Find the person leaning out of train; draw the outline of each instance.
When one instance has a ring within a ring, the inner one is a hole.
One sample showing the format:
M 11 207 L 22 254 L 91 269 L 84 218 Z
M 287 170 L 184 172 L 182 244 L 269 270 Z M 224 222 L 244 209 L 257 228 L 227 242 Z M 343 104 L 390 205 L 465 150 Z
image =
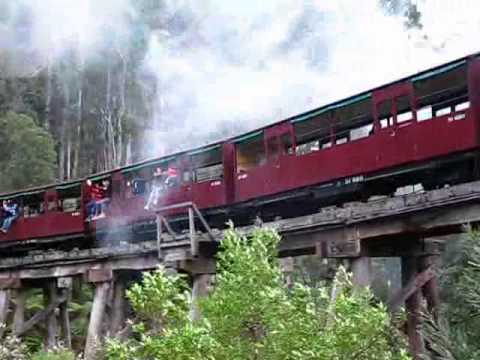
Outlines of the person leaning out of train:
M 106 215 L 106 210 L 108 207 L 109 202 L 110 204 L 110 199 L 108 196 L 110 185 L 110 184 L 109 180 L 105 179 L 104 179 L 99 187 L 100 192 L 99 193 L 99 197 L 96 202 L 96 212 L 97 210 L 96 216 L 92 219 L 94 220 L 101 219 L 99 218 L 104 218 Z
M 103 180 L 101 184 L 92 183 L 92 180 L 87 180 L 88 192 L 90 199 L 86 206 L 87 216 L 86 220 L 87 222 L 101 218 L 105 217 L 104 211 L 105 207 L 109 200 L 106 196 L 109 186 L 109 180 Z
M 157 204 L 162 192 L 163 192 L 165 187 L 165 183 L 166 173 L 159 167 L 154 170 L 151 188 L 149 196 L 147 202 L 145 206 L 145 210 L 152 210 Z
M 94 189 L 95 187 L 91 180 L 87 180 L 86 182 L 87 188 L 87 198 L 89 199 L 86 205 L 86 221 L 90 222 L 95 215 L 96 213 L 96 202 L 95 193 Z
M 19 211 L 18 206 L 14 201 L 10 200 L 5 200 L 3 201 L 3 205 L 2 207 L 4 216 L 3 221 L 2 227 L 0 229 L 3 233 L 7 233 L 9 230 L 14 221 L 18 218 L 19 214 Z

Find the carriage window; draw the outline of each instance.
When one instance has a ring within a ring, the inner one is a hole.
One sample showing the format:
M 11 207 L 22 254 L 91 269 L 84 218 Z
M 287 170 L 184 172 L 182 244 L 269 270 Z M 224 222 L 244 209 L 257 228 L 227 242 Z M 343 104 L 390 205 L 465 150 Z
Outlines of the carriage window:
M 397 98 L 396 97 L 397 118 L 397 123 L 400 123 L 414 119 L 413 118 L 413 113 L 410 105 L 410 101 L 408 96 L 402 96 Z
M 189 171 L 183 171 L 183 167 L 179 158 L 173 158 L 169 159 L 162 159 L 156 163 L 146 164 L 137 170 L 130 173 L 128 176 L 124 175 L 127 181 L 126 185 L 129 189 L 126 193 L 126 198 L 135 198 L 133 197 L 148 195 L 154 188 L 155 183 L 158 181 L 169 188 L 175 188 L 181 185 L 187 178 L 190 179 Z M 189 173 L 186 176 L 185 172 Z
M 456 112 L 460 111 L 464 111 L 468 109 L 469 109 L 470 105 L 470 102 L 468 101 L 461 103 L 455 106 L 455 110 Z
M 80 211 L 81 205 L 81 188 L 80 184 L 68 188 L 62 189 L 57 189 L 58 199 L 58 203 L 59 205 L 58 210 L 63 212 L 70 213 L 76 212 Z
M 419 110 L 416 118 L 420 121 L 435 117 L 447 115 L 455 111 L 460 111 L 468 109 L 469 105 L 467 79 L 467 69 L 466 64 L 460 64 L 450 69 L 440 70 L 427 76 L 421 74 L 417 79 L 413 79 L 414 88 Z M 423 109 L 429 109 L 428 111 Z
M 350 130 L 350 139 L 351 141 L 367 137 L 372 133 L 373 129 L 373 123 L 372 123 Z
M 40 193 L 36 194 L 25 195 L 22 199 L 23 211 L 23 216 L 26 218 L 35 217 L 40 215 L 44 213 L 45 211 L 44 193 Z
M 296 150 L 296 154 L 298 155 L 302 155 L 306 154 L 320 150 L 319 140 L 314 140 L 303 144 L 297 144 Z
M 431 119 L 433 115 L 431 106 L 428 106 L 417 110 L 417 121 L 423 121 Z
M 119 196 L 123 196 L 128 199 L 143 195 L 146 191 L 150 184 L 151 180 L 153 176 L 153 171 L 151 167 L 145 167 L 137 170 L 127 172 L 123 173 L 123 177 L 125 182 L 125 191 L 120 192 Z M 118 187 L 119 188 L 121 187 L 120 183 Z
M 343 144 L 348 142 L 348 138 L 344 137 L 343 138 L 339 138 L 335 140 L 337 141 L 335 143 L 338 145 Z
M 385 128 L 389 126 L 393 125 L 392 106 L 392 102 L 389 98 L 388 100 L 381 102 L 378 106 L 378 117 L 380 122 L 381 128 Z
M 321 150 L 322 143 L 323 144 L 331 142 L 330 113 L 324 113 L 322 114 L 300 122 L 294 123 L 294 127 L 296 142 L 296 147 L 295 151 L 296 155 L 302 155 Z
M 236 146 L 236 163 L 237 173 L 244 171 L 247 171 L 258 166 L 262 165 L 266 162 L 266 158 L 263 135 L 263 131 L 259 134 L 249 138 L 237 143 Z
M 222 148 L 218 146 L 214 148 L 209 150 L 207 149 L 197 154 L 191 155 L 191 161 L 193 169 L 193 173 L 194 181 L 198 183 L 208 181 L 219 179 L 223 178 L 223 169 Z M 184 172 L 184 182 L 190 181 L 190 172 Z
M 451 113 L 451 107 L 446 107 L 444 108 L 438 109 L 435 111 L 435 115 L 436 117 L 441 116 L 447 115 Z
M 336 109 L 333 114 L 335 121 L 335 137 L 336 139 L 335 144 L 342 144 L 351 141 L 367 137 L 370 135 L 373 128 L 373 121 L 371 113 L 372 105 L 370 97 L 365 99 L 353 100 L 354 102 Z

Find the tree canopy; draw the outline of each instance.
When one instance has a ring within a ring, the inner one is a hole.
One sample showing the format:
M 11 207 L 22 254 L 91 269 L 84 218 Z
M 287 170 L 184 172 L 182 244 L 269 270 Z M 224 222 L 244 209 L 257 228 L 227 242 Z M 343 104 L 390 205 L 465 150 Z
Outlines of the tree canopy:
M 192 322 L 189 317 L 189 295 L 187 283 L 180 275 L 172 275 L 160 270 L 146 275 L 141 283 L 133 286 L 127 293 L 137 316 L 134 327 L 135 336 L 126 342 L 110 339 L 107 348 L 107 359 L 123 360 L 160 359 L 318 359 L 386 359 L 405 360 L 409 358 L 399 338 L 383 305 L 374 303 L 369 291 L 353 291 L 347 274 L 342 270 L 336 281 L 336 294 L 332 300 L 325 288 L 317 289 L 297 284 L 291 289 L 284 286 L 281 271 L 275 253 L 280 236 L 273 231 L 258 228 L 248 240 L 232 230 L 227 230 L 218 259 L 218 267 L 215 285 L 210 294 L 196 303 L 201 314 L 201 318 Z
M 54 181 L 56 157 L 54 142 L 50 134 L 44 129 L 36 124 L 32 118 L 26 115 L 12 112 L 8 112 L 0 117 L 0 144 L 2 144 L 2 148 L 0 152 L 0 189 L 4 191 L 45 184 Z

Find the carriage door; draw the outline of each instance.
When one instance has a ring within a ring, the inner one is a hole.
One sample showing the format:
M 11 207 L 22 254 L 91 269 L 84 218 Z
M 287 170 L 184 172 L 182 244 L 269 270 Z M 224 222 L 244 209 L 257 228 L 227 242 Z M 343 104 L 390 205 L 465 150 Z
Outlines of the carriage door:
M 409 134 L 415 128 L 411 125 L 414 125 L 416 121 L 415 102 L 413 87 L 411 82 L 404 82 L 374 91 L 372 95 L 375 133 L 381 145 L 379 148 L 381 152 L 376 158 L 380 161 L 379 166 L 387 166 L 412 159 L 416 150 L 416 144 L 413 143 Z
M 192 201 L 192 168 L 191 164 L 190 157 L 184 154 L 178 159 L 178 166 L 180 181 L 176 202 L 181 202 Z
M 58 195 L 55 189 L 51 189 L 46 191 L 45 194 L 46 205 L 46 209 L 48 213 L 53 212 L 55 212 L 59 210 Z
M 265 145 L 267 160 L 267 168 L 269 172 L 265 178 L 266 180 L 266 189 L 267 193 L 280 191 L 287 188 L 293 174 L 289 171 L 291 159 L 290 158 L 294 153 L 295 148 L 294 143 L 295 140 L 293 127 L 290 122 L 287 122 L 265 129 L 264 134 Z
M 116 171 L 112 174 L 111 181 L 111 202 L 109 206 L 110 213 L 114 216 L 117 216 L 122 213 L 121 210 L 121 199 L 123 199 L 127 190 L 127 186 L 126 185 L 125 180 L 121 171 Z
M 469 60 L 468 73 L 468 83 L 469 99 L 471 104 L 472 112 L 475 117 L 475 122 L 477 129 L 477 135 L 480 143 L 480 56 L 478 56 Z
M 223 177 L 224 181 L 225 195 L 225 203 L 233 203 L 235 200 L 235 156 L 236 158 L 235 149 L 235 145 L 229 142 L 225 142 L 222 146 Z

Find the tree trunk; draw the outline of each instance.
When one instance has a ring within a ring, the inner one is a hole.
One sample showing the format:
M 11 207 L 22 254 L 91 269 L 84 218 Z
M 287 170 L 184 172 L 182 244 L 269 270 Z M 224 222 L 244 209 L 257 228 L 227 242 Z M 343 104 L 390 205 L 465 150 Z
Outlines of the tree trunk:
M 79 63 L 78 77 L 77 84 L 77 89 L 76 116 L 75 141 L 75 147 L 73 153 L 74 157 L 73 159 L 72 176 L 76 179 L 79 175 L 79 165 L 80 153 L 82 146 L 82 141 L 81 136 L 83 116 L 83 60 L 84 59 L 80 58 Z
M 48 61 L 46 72 L 46 86 L 45 93 L 46 91 L 45 98 L 45 123 L 44 125 L 46 130 L 49 131 L 51 127 L 51 111 L 52 89 L 53 76 L 52 71 L 52 63 L 50 58 Z
M 120 88 L 120 109 L 118 114 L 117 125 L 117 140 L 118 138 L 117 146 L 117 150 L 116 152 L 118 156 L 117 162 L 116 166 L 124 165 L 123 152 L 123 141 L 124 137 L 123 130 L 123 120 L 125 116 L 126 110 L 126 93 L 128 65 L 127 60 L 122 55 L 122 72 Z
M 82 110 L 82 100 L 83 96 L 82 81 L 80 81 L 78 92 L 77 107 L 76 127 L 75 134 L 75 143 L 74 156 L 73 163 L 72 174 L 74 178 L 78 177 L 78 169 L 81 146 L 81 142 Z
M 60 122 L 59 151 L 58 157 L 59 161 L 58 168 L 58 177 L 60 181 L 65 179 L 69 179 L 70 172 L 67 169 L 66 162 L 66 158 L 67 158 L 66 154 L 69 150 L 68 141 L 67 120 L 68 122 L 68 111 L 70 103 L 70 93 L 68 85 L 64 83 L 62 87 L 64 99 L 64 105 L 62 110 L 62 114 Z

